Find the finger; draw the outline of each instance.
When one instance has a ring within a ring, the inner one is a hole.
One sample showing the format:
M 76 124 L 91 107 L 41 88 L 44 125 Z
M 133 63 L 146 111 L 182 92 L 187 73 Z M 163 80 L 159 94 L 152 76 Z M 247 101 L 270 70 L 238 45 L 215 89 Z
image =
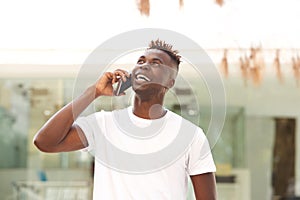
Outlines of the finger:
M 130 72 L 123 70 L 123 72 L 125 75 L 125 76 L 129 78 L 130 76 Z
M 116 69 L 114 73 L 118 76 L 125 82 L 127 79 L 128 76 L 129 78 L 130 74 L 126 71 L 121 69 L 117 69 L 117 71 Z
M 113 84 L 119 81 L 120 77 L 117 73 L 113 73 L 112 80 L 112 84 Z
M 104 75 L 106 75 L 107 81 L 112 83 L 113 84 L 114 84 L 116 80 L 115 81 L 115 77 L 114 73 L 110 72 L 108 72 Z
M 113 79 L 113 73 L 111 72 L 107 72 L 106 75 L 107 78 L 109 79 Z
M 115 73 L 117 76 L 117 78 L 121 78 L 123 82 L 124 81 L 125 82 L 126 81 L 126 77 L 125 73 L 124 73 L 120 71 L 116 71 Z

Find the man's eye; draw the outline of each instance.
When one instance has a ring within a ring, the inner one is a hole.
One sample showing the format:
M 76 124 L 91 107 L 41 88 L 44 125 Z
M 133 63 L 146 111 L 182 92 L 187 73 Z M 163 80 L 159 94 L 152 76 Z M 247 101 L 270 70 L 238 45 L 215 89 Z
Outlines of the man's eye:
M 152 62 L 151 65 L 158 66 L 161 64 L 157 62 Z
M 137 64 L 143 64 L 145 62 L 143 60 L 139 60 L 138 59 Z

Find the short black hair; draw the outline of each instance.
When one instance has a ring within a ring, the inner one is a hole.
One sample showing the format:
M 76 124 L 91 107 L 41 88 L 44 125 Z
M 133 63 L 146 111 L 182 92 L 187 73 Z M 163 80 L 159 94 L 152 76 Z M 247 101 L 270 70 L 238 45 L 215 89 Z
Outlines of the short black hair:
M 181 61 L 181 56 L 179 54 L 178 50 L 174 50 L 172 49 L 173 47 L 172 45 L 168 44 L 164 41 L 158 39 L 154 41 L 154 40 L 151 41 L 148 48 L 146 49 L 157 49 L 163 51 L 168 54 L 171 58 L 176 64 L 178 70 L 179 65 Z

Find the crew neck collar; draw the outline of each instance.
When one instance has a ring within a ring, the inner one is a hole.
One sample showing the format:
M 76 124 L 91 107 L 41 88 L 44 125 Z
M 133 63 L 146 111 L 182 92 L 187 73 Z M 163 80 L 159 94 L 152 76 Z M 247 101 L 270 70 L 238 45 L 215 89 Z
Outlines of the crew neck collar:
M 169 110 L 165 108 L 163 108 L 167 111 L 166 112 L 162 117 L 155 119 L 149 119 L 143 118 L 136 116 L 133 112 L 133 106 L 130 106 L 128 108 L 127 107 L 128 113 L 131 119 L 136 121 L 145 122 L 150 122 L 158 120 L 162 120 L 168 117 L 169 113 Z

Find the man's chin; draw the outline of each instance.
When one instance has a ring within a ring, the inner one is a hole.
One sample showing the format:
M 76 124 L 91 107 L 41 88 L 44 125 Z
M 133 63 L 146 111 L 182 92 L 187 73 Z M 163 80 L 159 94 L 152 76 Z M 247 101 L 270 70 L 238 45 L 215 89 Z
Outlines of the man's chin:
M 135 88 L 133 88 L 133 91 L 137 94 L 142 94 L 140 95 L 145 94 L 146 94 L 150 92 L 152 90 L 151 87 L 145 86 L 141 85 L 143 86 L 139 86 Z
M 133 87 L 133 91 L 137 94 L 141 96 L 147 96 L 151 95 L 149 96 L 157 95 L 161 90 L 161 86 L 157 84 L 143 84 L 141 85 L 134 85 Z

